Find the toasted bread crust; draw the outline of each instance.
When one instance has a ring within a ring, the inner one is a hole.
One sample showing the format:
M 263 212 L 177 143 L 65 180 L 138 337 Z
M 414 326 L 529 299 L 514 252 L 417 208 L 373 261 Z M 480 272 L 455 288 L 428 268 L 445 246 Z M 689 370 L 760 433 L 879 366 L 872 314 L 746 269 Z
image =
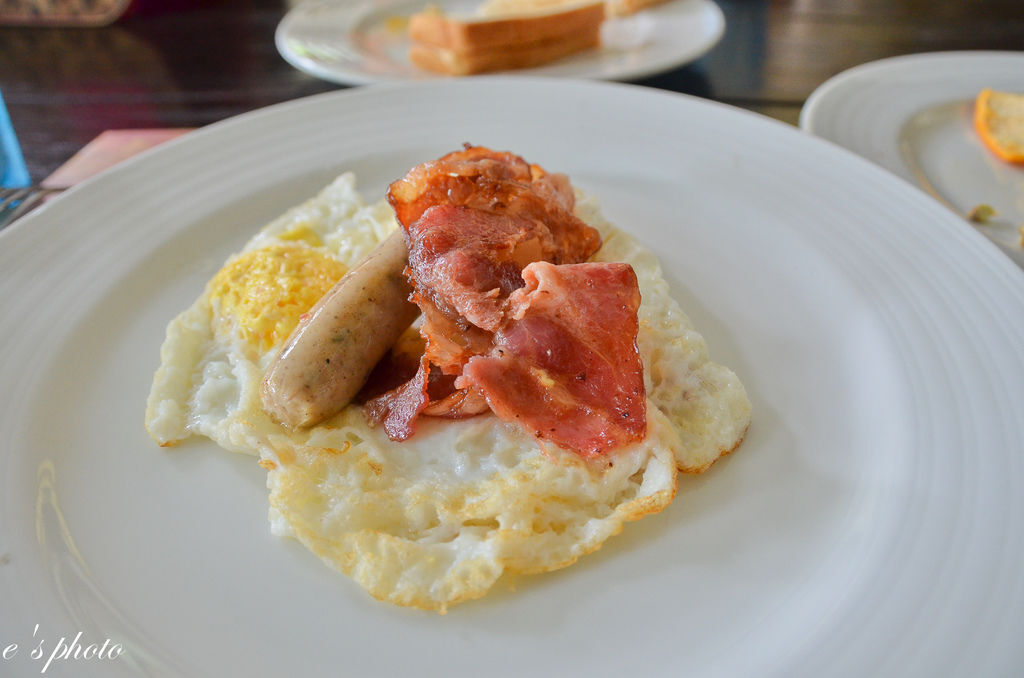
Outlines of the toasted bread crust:
M 535 67 L 586 49 L 598 46 L 600 42 L 599 35 L 595 32 L 591 34 L 580 34 L 531 44 L 527 47 L 517 47 L 463 52 L 417 43 L 412 44 L 409 51 L 409 57 L 413 64 L 423 69 L 450 75 L 465 75 L 493 71 Z
M 567 8 L 492 18 L 468 19 L 453 18 L 436 11 L 426 11 L 412 16 L 409 25 L 411 44 L 409 57 L 413 64 L 426 70 L 453 75 L 463 75 L 491 71 L 534 67 L 592 47 L 600 45 L 600 28 L 605 16 L 604 1 L 581 3 Z
M 510 48 L 516 46 L 530 46 L 558 38 L 569 37 L 581 32 L 588 33 L 598 27 L 604 18 L 604 3 L 592 2 L 568 9 L 534 14 L 466 20 L 450 17 L 437 12 L 424 12 L 412 15 L 409 25 L 409 37 L 414 42 L 459 52 L 476 52 L 497 48 Z

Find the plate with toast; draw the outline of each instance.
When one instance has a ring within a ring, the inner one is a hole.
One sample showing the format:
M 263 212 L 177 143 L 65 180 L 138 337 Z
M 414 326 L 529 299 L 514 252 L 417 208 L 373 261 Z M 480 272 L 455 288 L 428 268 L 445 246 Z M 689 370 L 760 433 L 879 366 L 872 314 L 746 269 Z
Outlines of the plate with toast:
M 274 40 L 282 57 L 299 70 L 328 81 L 346 85 L 358 85 L 386 81 L 417 80 L 499 73 L 625 81 L 649 76 L 688 64 L 713 49 L 724 33 L 725 17 L 713 0 L 449 0 L 429 4 L 422 0 L 364 0 L 341 3 L 330 0 L 307 0 L 291 9 L 278 26 Z

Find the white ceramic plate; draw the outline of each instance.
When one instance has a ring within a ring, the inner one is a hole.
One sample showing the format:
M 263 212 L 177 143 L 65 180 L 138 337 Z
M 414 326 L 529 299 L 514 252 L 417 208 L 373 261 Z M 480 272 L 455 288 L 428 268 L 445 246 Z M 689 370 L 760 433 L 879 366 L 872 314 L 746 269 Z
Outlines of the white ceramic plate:
M 403 19 L 425 7 L 423 0 L 356 0 L 350 3 L 331 0 L 308 0 L 289 11 L 278 26 L 275 37 L 278 52 L 291 64 L 300 70 L 331 82 L 354 85 L 385 81 L 437 79 L 441 76 L 417 69 L 407 59 L 408 42 Z M 684 65 L 704 55 L 721 39 L 725 28 L 724 14 L 712 0 L 671 0 L 631 16 L 607 20 L 602 27 L 602 47 L 542 66 L 517 72 L 535 76 L 622 80 L 641 78 Z M 471 13 L 480 0 L 444 0 L 435 3 L 451 13 Z
M 1024 93 L 1024 53 L 1000 52 L 952 52 L 923 54 L 881 60 L 850 69 L 827 81 L 811 95 L 801 113 L 800 126 L 809 132 L 839 144 L 883 166 L 921 188 L 960 215 L 968 215 L 975 206 L 986 204 L 994 208 L 998 215 L 987 224 L 972 226 L 993 240 L 1020 265 L 1024 266 L 1024 253 L 1018 228 L 1024 226 L 1024 167 L 1004 162 L 986 149 L 973 128 L 973 101 L 982 88 Z
M 497 78 L 363 88 L 296 101 L 205 128 L 125 163 L 77 187 L 0 234 L 0 433 L 0 643 L 19 643 L 21 653 L 0 665 L 3 676 L 38 676 L 42 664 L 28 654 L 41 639 L 48 654 L 61 637 L 122 643 L 128 650 L 116 660 L 56 660 L 47 675 L 660 676 L 991 676 L 1016 674 L 1024 665 L 1024 580 L 1019 573 L 1024 551 L 1024 274 L 948 210 L 870 163 L 774 121 L 702 100 L 622 84 Z M 674 505 L 640 522 L 570 569 L 519 580 L 440 616 L 379 604 L 295 543 L 269 536 L 264 471 L 252 460 L 198 440 L 171 450 L 158 448 L 142 429 L 144 405 L 167 321 L 192 302 L 224 259 L 260 226 L 346 169 L 354 169 L 370 199 L 412 165 L 455 148 L 465 141 L 514 150 L 599 196 L 607 216 L 658 252 L 676 297 L 708 339 L 713 358 L 735 368 L 751 394 L 755 418 L 743 447 L 702 476 L 683 479 Z M 565 110 L 575 111 L 571 125 L 557 122 Z

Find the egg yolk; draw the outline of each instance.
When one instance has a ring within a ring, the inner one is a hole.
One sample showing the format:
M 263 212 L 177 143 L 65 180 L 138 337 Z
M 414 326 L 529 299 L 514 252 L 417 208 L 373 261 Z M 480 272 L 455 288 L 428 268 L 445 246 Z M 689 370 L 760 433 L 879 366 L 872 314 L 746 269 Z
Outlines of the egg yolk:
M 242 254 L 224 266 L 210 282 L 210 299 L 219 301 L 219 311 L 222 316 L 232 318 L 244 342 L 263 352 L 283 342 L 297 325 L 301 315 L 309 310 L 346 272 L 345 265 L 318 250 L 297 243 L 274 245 Z
M 316 231 L 307 223 L 300 223 L 289 230 L 278 235 L 278 239 L 284 241 L 300 241 L 314 247 L 319 247 L 323 245 L 323 241 Z

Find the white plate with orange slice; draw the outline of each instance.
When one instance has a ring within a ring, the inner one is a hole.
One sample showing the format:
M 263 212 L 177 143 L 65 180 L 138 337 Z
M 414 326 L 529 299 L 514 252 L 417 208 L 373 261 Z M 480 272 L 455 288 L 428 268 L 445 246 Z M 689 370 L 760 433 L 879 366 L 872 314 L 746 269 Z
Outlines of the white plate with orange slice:
M 966 218 L 971 227 L 991 239 L 1019 265 L 1024 266 L 1021 230 L 1024 226 L 1024 162 L 1010 162 L 999 155 L 993 145 L 1009 145 L 1009 137 L 992 132 L 995 125 L 990 118 L 979 126 L 975 122 L 976 102 L 984 89 L 1017 95 L 1024 94 L 1024 52 L 944 52 L 903 56 L 868 63 L 846 71 L 825 82 L 810 96 L 799 117 L 801 128 L 864 156 L 917 186 Z

